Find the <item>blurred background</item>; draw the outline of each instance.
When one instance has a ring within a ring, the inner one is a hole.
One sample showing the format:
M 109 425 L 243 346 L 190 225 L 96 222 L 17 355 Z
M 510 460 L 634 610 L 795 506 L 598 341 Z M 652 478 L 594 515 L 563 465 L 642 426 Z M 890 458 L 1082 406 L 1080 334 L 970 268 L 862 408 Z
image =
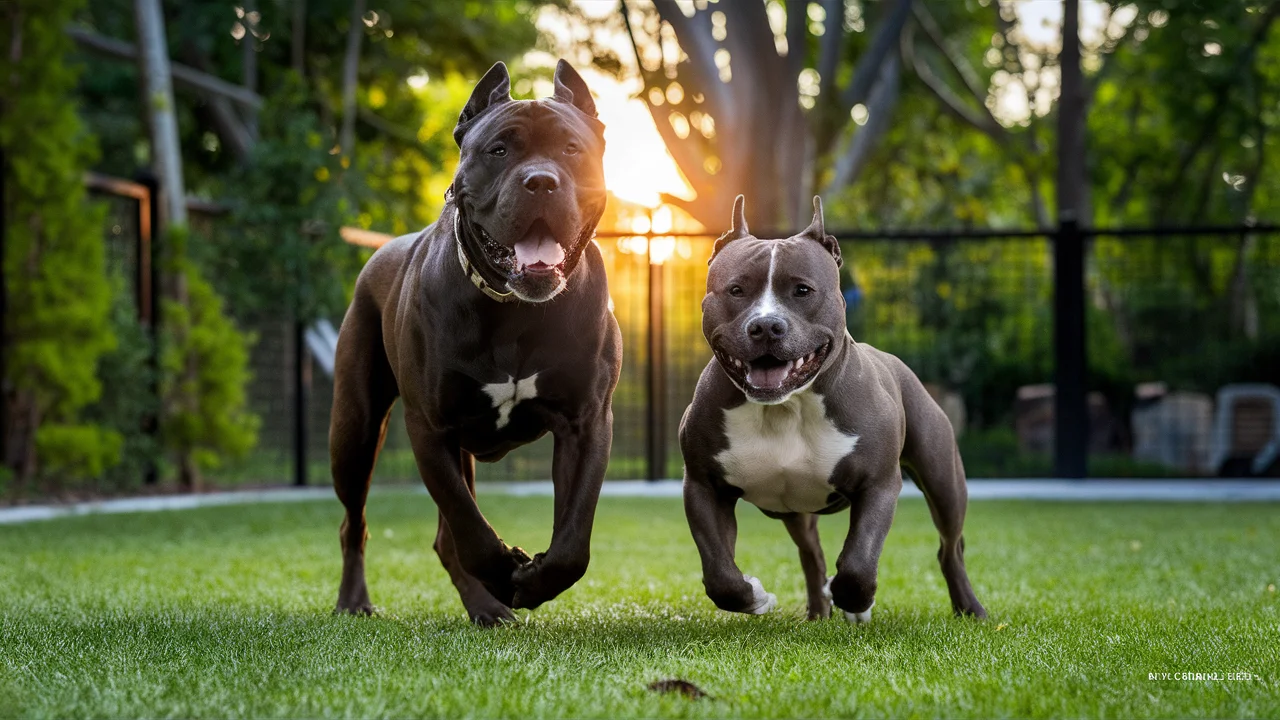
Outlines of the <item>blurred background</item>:
M 823 195 L 827 228 L 842 240 L 848 323 L 854 337 L 901 356 L 923 379 L 955 425 L 970 477 L 1232 477 L 1280 475 L 1280 160 L 1269 148 L 1280 117 L 1280 39 L 1273 30 L 1280 3 L 1257 0 L 786 0 L 565 0 L 545 4 L 507 0 L 8 0 L 0 5 L 0 177 L 3 183 L 3 392 L 0 497 L 5 500 L 327 482 L 333 341 L 357 273 L 378 244 L 434 222 L 458 157 L 451 131 L 476 79 L 496 60 L 511 66 L 516 98 L 548 97 L 555 59 L 568 58 L 591 85 L 606 129 L 609 206 L 597 234 L 625 344 L 610 479 L 680 477 L 676 427 L 709 354 L 699 327 L 710 242 L 726 227 L 733 196 L 743 192 L 756 235 L 789 235 L 808 224 L 813 194 Z M 548 438 L 478 471 L 484 481 L 549 478 L 551 445 Z M 375 475 L 380 482 L 417 481 L 398 409 Z

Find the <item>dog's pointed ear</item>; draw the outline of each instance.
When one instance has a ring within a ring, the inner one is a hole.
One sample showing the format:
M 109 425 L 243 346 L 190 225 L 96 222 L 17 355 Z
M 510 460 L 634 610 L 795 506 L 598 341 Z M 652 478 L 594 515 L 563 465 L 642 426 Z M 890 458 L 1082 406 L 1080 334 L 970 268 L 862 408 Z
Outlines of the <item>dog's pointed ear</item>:
M 474 120 L 491 107 L 511 101 L 510 90 L 510 78 L 507 68 L 503 62 L 497 62 L 487 72 L 476 85 L 470 98 L 461 112 L 453 134 L 456 143 L 461 147 L 463 135 Z
M 731 229 L 722 235 L 715 241 L 712 254 L 708 261 L 709 265 L 729 242 L 751 236 L 745 217 L 745 195 L 739 194 L 735 199 L 731 223 Z
M 554 99 L 573 105 L 590 117 L 594 118 L 598 117 L 596 106 L 590 91 L 585 82 L 576 70 L 564 59 L 558 59 L 553 81 L 554 85 Z
M 842 266 L 842 257 L 839 244 L 835 236 L 826 235 L 822 203 L 819 196 L 815 196 L 813 200 L 815 212 L 810 226 L 803 231 L 799 236 L 812 239 L 822 244 L 833 257 L 838 268 Z

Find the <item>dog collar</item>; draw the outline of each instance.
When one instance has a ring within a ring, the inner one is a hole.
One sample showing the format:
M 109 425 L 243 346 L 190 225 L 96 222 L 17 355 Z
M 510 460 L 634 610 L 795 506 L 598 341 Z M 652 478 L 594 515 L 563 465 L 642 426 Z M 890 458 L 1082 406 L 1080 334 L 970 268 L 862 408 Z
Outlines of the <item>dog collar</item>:
M 460 230 L 461 223 L 460 212 L 455 205 L 454 233 L 459 262 L 464 272 L 473 284 L 485 295 L 498 302 L 509 302 L 512 298 L 512 292 L 501 293 L 494 289 L 479 273 L 474 264 L 470 259 L 467 254 L 462 241 Z

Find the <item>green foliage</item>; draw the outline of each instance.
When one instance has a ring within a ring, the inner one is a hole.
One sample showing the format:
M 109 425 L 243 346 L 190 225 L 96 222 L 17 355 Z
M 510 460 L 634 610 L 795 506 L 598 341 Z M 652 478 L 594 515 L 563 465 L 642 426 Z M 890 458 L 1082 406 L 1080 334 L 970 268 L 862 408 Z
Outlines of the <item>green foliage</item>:
M 123 278 L 116 276 L 113 280 L 113 298 L 110 322 L 118 343 L 114 350 L 100 357 L 97 373 L 103 387 L 102 395 L 86 412 L 86 417 L 96 424 L 117 434 L 122 439 L 119 462 L 103 471 L 99 480 L 106 489 L 127 489 L 135 487 L 142 481 L 149 466 L 161 462 L 159 442 L 147 428 L 147 422 L 154 422 L 159 409 L 152 358 L 153 344 L 150 335 L 137 319 L 137 310 Z
M 847 243 L 843 252 L 863 299 L 849 309 L 849 328 L 854 337 L 900 357 L 924 380 L 961 390 L 972 421 L 985 425 L 1006 421 L 1018 385 L 1048 381 L 1051 370 L 1051 336 L 1044 330 L 1051 325 L 1050 248 L 1044 240 L 1021 240 L 996 242 L 947 242 L 932 244 L 894 241 Z
M 93 477 L 99 475 L 120 461 L 123 447 L 123 439 L 120 433 L 95 425 L 86 424 L 48 423 L 41 426 L 36 432 L 36 448 L 42 463 L 42 472 L 56 478 L 67 476 L 78 477 Z
M 338 181 L 347 160 L 329 152 L 331 147 L 314 112 L 308 106 L 304 90 L 295 77 L 288 80 L 283 90 L 269 99 L 260 120 L 260 137 L 248 161 L 228 173 L 223 201 L 230 209 L 230 217 L 207 224 L 192 251 L 240 318 L 272 312 L 294 314 L 303 318 L 340 315 L 346 306 L 345 283 L 359 273 L 363 260 L 359 250 L 339 239 L 338 230 L 351 216 L 351 204 Z
M 116 346 L 108 318 L 112 293 L 105 274 L 102 229 L 103 208 L 87 201 L 80 176 L 95 156 L 95 143 L 76 115 L 73 94 L 79 70 L 66 62 L 71 48 L 63 27 L 79 3 L 74 0 L 23 0 L 0 7 L 0 35 L 6 43 L 0 57 L 0 144 L 5 150 L 6 277 L 11 308 L 6 318 L 6 383 L 16 389 L 9 441 L 25 446 L 17 452 L 24 457 L 35 451 L 39 462 L 53 476 L 85 476 L 100 473 L 119 451 L 120 437 L 82 423 L 82 410 L 101 395 L 101 383 L 96 374 L 99 358 Z
M 216 467 L 223 457 L 232 458 L 243 457 L 256 442 L 259 419 L 247 409 L 246 388 L 249 380 L 248 349 L 251 339 L 239 331 L 225 313 L 222 300 L 212 286 L 190 261 L 182 260 L 181 249 L 185 242 L 182 231 L 170 231 L 167 241 L 176 249 L 173 269 L 186 279 L 187 306 L 171 299 L 163 302 L 164 331 L 161 340 L 161 357 L 163 412 L 161 427 L 165 446 L 183 455 L 190 454 L 199 467 Z

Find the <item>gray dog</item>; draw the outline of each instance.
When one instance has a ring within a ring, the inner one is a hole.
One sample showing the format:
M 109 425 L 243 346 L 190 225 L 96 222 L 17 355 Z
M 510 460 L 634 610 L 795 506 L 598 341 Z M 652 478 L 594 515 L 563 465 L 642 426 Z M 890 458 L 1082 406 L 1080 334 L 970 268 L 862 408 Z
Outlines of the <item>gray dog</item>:
M 875 600 L 879 558 L 894 515 L 905 467 L 924 494 L 942 541 L 938 555 L 955 614 L 985 617 L 986 612 L 973 593 L 964 566 L 962 528 L 968 499 L 964 471 L 949 421 L 910 369 L 896 357 L 854 341 L 847 331 L 838 270 L 842 262 L 838 242 L 825 233 L 820 199 L 815 197 L 814 221 L 803 233 L 786 239 L 760 239 L 750 235 L 745 221 L 743 196 L 737 196 L 731 229 L 714 244 L 703 307 L 703 332 L 715 356 L 703 371 L 679 431 L 685 463 L 684 502 L 693 537 L 700 552 L 706 592 L 719 609 L 760 615 L 774 608 L 777 599 L 756 578 L 743 574 L 735 564 L 736 502 L 741 497 L 784 524 L 798 548 L 807 586 L 809 619 L 830 616 L 832 600 L 852 623 L 869 621 Z M 817 516 L 849 507 L 850 529 L 830 581 L 817 530 Z
M 587 85 L 568 64 L 560 60 L 554 76 L 554 98 L 513 102 L 507 68 L 499 62 L 478 83 L 453 132 L 462 154 L 441 219 L 418 234 L 397 238 L 375 253 L 361 273 L 338 339 L 330 444 L 334 485 L 347 514 L 340 530 L 343 564 L 337 611 L 372 613 L 364 572 L 366 495 L 392 403 L 400 396 L 418 469 L 440 513 L 435 547 L 473 622 L 487 626 L 512 618 L 511 607 L 534 608 L 576 583 L 587 568 L 593 519 L 612 440 L 611 396 L 620 373 L 621 335 L 608 305 L 609 297 L 602 256 L 591 240 L 604 209 L 603 130 Z M 504 543 L 481 513 L 474 499 L 474 460 L 493 461 L 549 432 L 554 435 L 554 531 L 548 550 L 533 557 Z

